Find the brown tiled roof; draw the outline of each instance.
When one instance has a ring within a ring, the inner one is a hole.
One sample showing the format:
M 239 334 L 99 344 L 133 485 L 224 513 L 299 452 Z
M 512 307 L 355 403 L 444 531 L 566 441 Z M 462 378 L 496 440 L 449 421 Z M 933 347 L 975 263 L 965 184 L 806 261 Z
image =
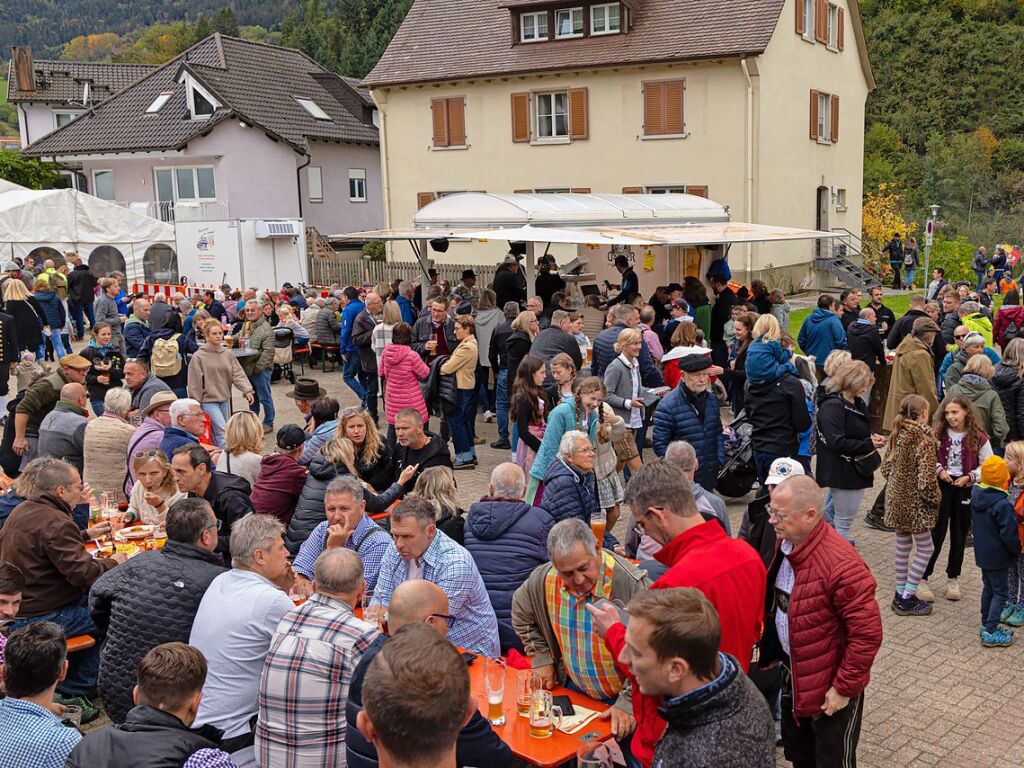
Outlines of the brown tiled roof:
M 341 141 L 376 144 L 379 140 L 376 128 L 361 121 L 320 83 L 325 77 L 342 81 L 299 51 L 214 34 L 158 68 L 108 100 L 26 148 L 26 155 L 48 156 L 105 152 L 134 152 L 178 149 L 226 118 L 235 116 L 304 152 L 308 150 L 308 140 Z M 187 71 L 223 105 L 207 120 L 190 120 L 184 84 L 177 82 L 182 71 Z M 295 97 L 310 97 L 331 117 L 330 121 L 316 120 L 295 101 Z M 146 110 L 163 90 L 173 94 L 158 112 L 147 115 Z
M 52 60 L 36 60 L 34 64 L 36 91 L 18 91 L 17 78 L 10 73 L 8 84 L 8 100 L 14 102 L 34 102 L 59 103 L 81 105 L 83 97 L 83 84 L 89 81 L 92 103 L 98 103 L 154 70 L 156 66 L 143 64 L 123 64 L 71 62 Z
M 635 23 L 626 34 L 512 45 L 512 10 L 498 6 L 501 0 L 416 0 L 380 61 L 362 83 L 370 88 L 392 85 L 569 69 L 682 60 L 696 60 L 760 54 L 765 50 L 778 21 L 785 0 L 644 0 L 632 16 Z

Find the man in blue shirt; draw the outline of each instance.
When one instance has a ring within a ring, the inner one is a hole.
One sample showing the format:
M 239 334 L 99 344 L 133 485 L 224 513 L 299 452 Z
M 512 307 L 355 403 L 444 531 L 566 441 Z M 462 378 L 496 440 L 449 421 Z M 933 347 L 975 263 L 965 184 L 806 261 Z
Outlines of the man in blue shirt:
M 347 386 L 359 397 L 363 408 L 367 408 L 367 392 L 359 378 L 361 367 L 357 348 L 352 339 L 353 324 L 357 316 L 365 310 L 365 303 L 359 299 L 358 290 L 352 286 L 344 288 L 342 301 L 343 307 L 341 318 L 340 337 L 340 353 L 344 361 L 343 379 Z
M 57 685 L 64 680 L 68 669 L 66 640 L 62 628 L 51 622 L 38 622 L 26 626 L 12 633 L 6 645 L 4 671 L 7 698 L 0 700 L 0 766 L 31 766 L 35 768 L 62 768 L 69 754 L 82 737 L 76 728 L 65 727 L 54 711 L 54 696 Z

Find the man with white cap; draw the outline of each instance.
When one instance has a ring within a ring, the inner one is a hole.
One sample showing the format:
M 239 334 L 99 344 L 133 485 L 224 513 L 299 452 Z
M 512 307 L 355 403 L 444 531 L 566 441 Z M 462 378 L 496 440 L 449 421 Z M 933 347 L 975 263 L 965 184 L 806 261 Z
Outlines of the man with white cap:
M 789 477 L 807 474 L 802 465 L 794 459 L 783 457 L 774 460 L 770 465 L 764 485 L 765 492 L 759 494 L 750 504 L 744 514 L 738 534 L 738 538 L 747 542 L 757 550 L 766 566 L 771 562 L 775 555 L 776 539 L 774 528 L 768 521 L 771 494 L 775 487 Z

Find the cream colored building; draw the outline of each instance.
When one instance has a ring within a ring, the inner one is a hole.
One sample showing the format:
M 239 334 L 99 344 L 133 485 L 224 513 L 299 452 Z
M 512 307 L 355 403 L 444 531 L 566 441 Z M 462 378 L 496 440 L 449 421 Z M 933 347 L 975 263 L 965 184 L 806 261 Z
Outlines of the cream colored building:
M 419 207 L 451 192 L 684 192 L 706 196 L 728 207 L 733 220 L 822 230 L 845 229 L 860 235 L 865 100 L 873 85 L 857 0 L 625 0 L 619 3 L 567 2 L 563 0 L 416 0 L 383 58 L 365 80 L 379 109 L 385 207 L 388 227 L 406 227 Z M 734 245 L 728 257 L 735 276 L 745 281 L 775 267 L 799 284 L 824 245 L 808 242 Z M 500 259 L 504 243 L 453 245 L 443 260 L 483 263 Z M 644 290 L 678 276 L 685 260 L 676 252 L 645 274 L 636 268 Z M 607 272 L 605 254 L 587 253 L 600 277 Z

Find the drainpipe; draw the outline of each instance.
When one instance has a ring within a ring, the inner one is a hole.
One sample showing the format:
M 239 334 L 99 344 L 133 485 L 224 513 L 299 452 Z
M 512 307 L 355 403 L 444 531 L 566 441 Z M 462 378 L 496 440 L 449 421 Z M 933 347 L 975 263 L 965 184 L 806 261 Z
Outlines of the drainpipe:
M 754 213 L 753 208 L 754 188 L 754 87 L 753 78 L 759 76 L 755 62 L 750 61 L 746 58 L 741 58 L 740 63 L 746 82 L 745 111 L 745 160 L 744 183 L 745 217 L 746 221 L 753 223 Z M 746 283 L 752 280 L 754 244 L 748 244 L 746 251 Z
M 311 155 L 306 154 L 306 162 L 296 168 L 296 180 L 297 186 L 298 206 L 299 218 L 303 218 L 303 202 L 301 192 L 301 178 L 300 171 L 310 165 L 311 161 Z

